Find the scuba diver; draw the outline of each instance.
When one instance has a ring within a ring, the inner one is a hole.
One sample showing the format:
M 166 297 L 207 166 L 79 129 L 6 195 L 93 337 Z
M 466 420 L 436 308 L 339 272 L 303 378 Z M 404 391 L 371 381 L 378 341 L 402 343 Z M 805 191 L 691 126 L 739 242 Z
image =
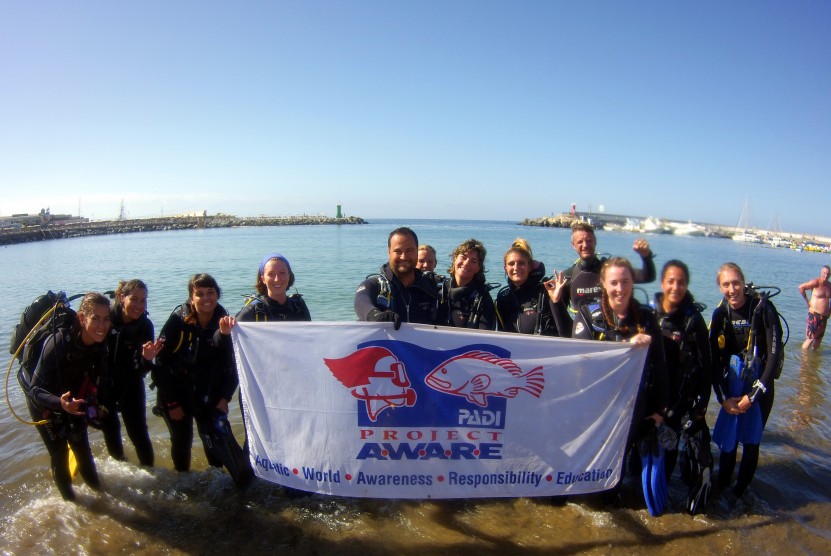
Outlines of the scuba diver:
M 171 436 L 171 455 L 176 471 L 190 470 L 194 420 L 209 464 L 215 467 L 225 466 L 237 486 L 245 485 L 253 476 L 252 469 L 232 433 L 227 417 L 229 401 L 237 387 L 238 381 L 229 350 L 213 340 L 221 318 L 227 316 L 226 310 L 218 303 L 221 291 L 215 279 L 208 274 L 195 274 L 188 283 L 189 300 L 173 311 L 161 331 L 164 344 L 157 357 L 157 366 L 152 371 L 154 381 L 158 389 L 156 410 L 164 418 Z
M 418 246 L 417 261 L 416 267 L 423 272 L 433 272 L 437 265 L 436 249 L 429 244 L 422 244 Z
M 114 301 L 111 311 L 111 328 L 109 338 L 109 373 L 111 381 L 111 403 L 108 414 L 100 422 L 108 452 L 114 459 L 125 461 L 119 416 L 123 419 L 128 436 L 133 444 L 140 464 L 146 466 L 154 466 L 154 452 L 148 429 L 146 415 L 146 392 L 144 378 L 151 368 L 153 360 L 164 344 L 161 339 L 154 341 L 154 327 L 147 315 L 147 286 L 142 280 L 134 279 L 129 281 L 120 281 L 114 293 Z
M 773 405 L 775 395 L 774 382 L 781 372 L 783 356 L 782 330 L 778 314 L 766 292 L 759 294 L 747 283 L 740 267 L 730 261 L 721 266 L 717 275 L 717 283 L 724 298 L 713 312 L 710 328 L 710 340 L 713 362 L 712 384 L 717 400 L 722 406 L 713 430 L 713 440 L 720 448 L 718 479 L 720 488 L 725 491 L 730 485 L 737 458 L 737 447 L 740 442 L 743 446 L 741 461 L 732 494 L 739 499 L 752 480 L 757 466 L 762 435 Z
M 297 293 L 288 296 L 287 290 L 294 285 L 295 277 L 287 258 L 277 252 L 265 256 L 260 263 L 255 284 L 257 295 L 248 301 L 235 317 L 224 316 L 219 319 L 219 328 L 214 334 L 215 343 L 228 351 L 232 350 L 230 335 L 233 327 L 239 322 L 312 321 L 310 312 L 301 295 Z M 244 455 L 250 469 L 248 430 L 246 435 L 243 447 Z M 241 414 L 246 415 L 241 392 L 239 398 Z M 294 493 L 294 488 L 288 490 Z M 243 422 L 248 422 L 244 417 Z
M 456 327 L 486 330 L 494 330 L 496 325 L 495 306 L 490 294 L 490 287 L 485 281 L 485 265 L 486 249 L 482 243 L 474 239 L 469 239 L 455 248 L 451 256 L 452 262 L 448 270 L 450 277 L 439 279 L 440 302 L 438 323 Z
M 579 221 L 572 224 L 571 243 L 579 258 L 573 265 L 559 273 L 565 278 L 569 293 L 568 299 L 559 296 L 556 301 L 552 300 L 552 305 L 561 304 L 561 308 L 552 307 L 551 312 L 555 318 L 557 327 L 562 337 L 570 337 L 573 333 L 572 315 L 575 315 L 582 300 L 599 300 L 601 287 L 599 272 L 607 258 L 599 258 L 596 253 L 596 235 L 593 227 L 586 222 Z M 634 241 L 633 249 L 642 259 L 643 269 L 633 270 L 635 283 L 648 283 L 655 280 L 656 274 L 653 258 L 654 256 L 647 241 L 642 239 Z
M 418 237 L 410 228 L 402 227 L 392 231 L 388 238 L 388 251 L 389 261 L 382 266 L 379 274 L 371 275 L 360 284 L 355 294 L 354 309 L 359 321 L 393 322 L 396 331 L 402 322 L 426 324 L 436 324 L 439 297 L 435 277 L 431 272 L 423 272 L 417 268 Z
M 655 293 L 654 306 L 663 338 L 663 344 L 668 373 L 668 412 L 664 422 L 681 440 L 680 445 L 686 447 L 679 457 L 679 449 L 668 449 L 665 454 L 666 476 L 670 477 L 679 458 L 682 478 L 689 487 L 686 510 L 693 515 L 706 507 L 711 488 L 710 476 L 713 468 L 710 447 L 710 433 L 705 418 L 710 397 L 711 371 L 712 366 L 708 331 L 707 325 L 701 313 L 704 307 L 695 301 L 688 289 L 690 276 L 688 266 L 680 260 L 669 260 L 661 271 L 661 292 Z
M 100 419 L 106 412 L 108 375 L 107 366 L 107 337 L 110 327 L 110 306 L 108 298 L 99 293 L 93 292 L 86 294 L 81 301 L 76 318 L 68 330 L 58 330 L 46 339 L 29 384 L 27 403 L 33 420 L 46 422 L 36 427 L 49 453 L 53 478 L 63 499 L 75 500 L 69 464 L 70 447 L 83 480 L 90 487 L 96 490 L 100 488 L 100 481 L 88 440 L 88 426 L 101 427 Z
M 655 314 L 650 307 L 639 304 L 633 297 L 634 271 L 629 260 L 615 256 L 605 261 L 600 270 L 600 300 L 584 300 L 580 303 L 574 323 L 574 338 L 579 339 L 628 342 L 636 346 L 648 349 L 647 357 L 635 406 L 632 427 L 624 456 L 625 462 L 633 444 L 637 444 L 641 457 L 641 472 L 644 496 L 649 511 L 653 516 L 662 514 L 667 504 L 667 491 L 666 470 L 663 458 L 666 439 L 658 437 L 658 429 L 668 414 L 667 370 L 660 330 Z
M 264 256 L 260 264 L 255 284 L 257 295 L 249 300 L 238 313 L 235 318 L 226 322 L 237 321 L 265 322 L 270 321 L 312 321 L 310 312 L 301 295 L 297 293 L 289 295 L 287 290 L 294 285 L 295 277 L 288 260 L 278 252 Z M 221 326 L 224 318 L 220 320 Z
M 504 256 L 504 269 L 509 283 L 498 292 L 496 302 L 497 330 L 516 333 L 552 336 L 558 335 L 547 299 L 546 287 L 544 278 L 545 268 L 542 262 L 534 260 L 530 246 L 526 240 L 517 238 Z

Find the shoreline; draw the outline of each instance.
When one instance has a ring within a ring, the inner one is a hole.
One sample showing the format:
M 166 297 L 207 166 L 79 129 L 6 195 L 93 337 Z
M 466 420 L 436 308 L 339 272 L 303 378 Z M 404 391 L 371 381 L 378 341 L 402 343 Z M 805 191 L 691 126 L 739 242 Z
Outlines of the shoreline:
M 243 227 L 301 225 L 354 225 L 367 224 L 362 218 L 353 216 L 337 218 L 321 216 L 249 217 L 240 217 L 218 214 L 219 215 L 183 216 L 120 220 L 110 220 L 4 229 L 0 230 L 0 246 L 56 239 L 104 235 L 189 229 Z

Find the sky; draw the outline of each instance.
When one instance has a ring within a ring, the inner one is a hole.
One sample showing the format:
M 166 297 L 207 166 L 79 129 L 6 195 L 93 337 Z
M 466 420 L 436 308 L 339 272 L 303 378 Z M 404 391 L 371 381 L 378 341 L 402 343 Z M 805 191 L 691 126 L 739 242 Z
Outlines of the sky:
M 750 226 L 831 235 L 831 3 L 824 0 L 697 2 L 621 1 L 279 1 L 73 2 L 0 0 L 0 214 L 35 213 L 44 208 L 94 219 L 118 218 L 122 203 L 129 218 L 205 211 L 239 215 L 333 214 L 340 203 L 345 214 L 367 218 L 429 218 L 519 220 L 578 210 L 736 225 L 747 199 Z

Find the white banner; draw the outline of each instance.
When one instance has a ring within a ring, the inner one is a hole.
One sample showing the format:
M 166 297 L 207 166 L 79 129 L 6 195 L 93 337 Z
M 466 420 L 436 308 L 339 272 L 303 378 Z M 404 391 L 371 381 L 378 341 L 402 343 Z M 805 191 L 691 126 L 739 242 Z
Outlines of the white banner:
M 281 322 L 277 323 L 239 323 L 232 333 L 242 392 L 252 464 L 260 478 L 302 490 L 343 496 L 385 498 L 452 498 L 546 496 L 595 492 L 612 488 L 621 478 L 624 450 L 647 351 L 624 343 L 598 342 L 405 324 L 396 332 L 390 323 Z

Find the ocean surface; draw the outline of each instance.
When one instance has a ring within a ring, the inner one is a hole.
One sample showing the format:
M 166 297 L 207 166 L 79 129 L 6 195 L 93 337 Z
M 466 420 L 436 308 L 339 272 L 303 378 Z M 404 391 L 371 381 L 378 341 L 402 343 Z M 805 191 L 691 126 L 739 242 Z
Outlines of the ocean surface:
M 706 514 L 692 517 L 682 511 L 686 490 L 677 473 L 670 480 L 671 511 L 659 518 L 649 517 L 637 484 L 624 482 L 622 503 L 608 508 L 599 498 L 418 501 L 344 499 L 317 495 L 292 500 L 278 486 L 259 480 L 240 492 L 224 472 L 208 468 L 197 439 L 192 473 L 173 472 L 164 422 L 149 412 L 156 394 L 148 392 L 148 420 L 156 452 L 156 468 L 139 469 L 131 444 L 125 439 L 128 462 L 112 461 L 106 454 L 101 434 L 93 430 L 90 435 L 104 490 L 96 494 L 76 479 L 77 503 L 62 502 L 49 474 L 47 453 L 34 429 L 15 420 L 5 405 L 0 412 L 0 508 L 0 551 L 4 554 L 162 554 L 265 553 L 302 554 L 668 554 L 781 553 L 831 554 L 831 444 L 829 386 L 825 379 L 831 368 L 831 337 L 818 353 L 802 353 L 806 311 L 796 285 L 819 275 L 821 265 L 831 264 L 831 255 L 767 248 L 720 239 L 647 235 L 659 266 L 671 258 L 681 258 L 691 267 L 690 291 L 712 311 L 720 299 L 714 276 L 721 262 L 736 261 L 753 283 L 783 288 L 773 300 L 791 327 L 785 369 L 777 385 L 775 406 L 762 442 L 759 470 L 746 495 L 737 502 L 716 495 Z M 280 252 L 291 261 L 298 291 L 303 294 L 314 320 L 354 321 L 352 305 L 355 286 L 385 263 L 387 234 L 397 226 L 409 225 L 439 252 L 439 270 L 446 270 L 453 247 L 470 237 L 478 238 L 490 249 L 486 262 L 488 281 L 506 283 L 500 259 L 516 236 L 528 239 L 549 273 L 570 266 L 575 259 L 568 230 L 524 227 L 512 222 L 413 220 L 386 220 L 358 226 L 299 226 L 154 232 L 47 241 L 0 248 L 0 358 L 5 372 L 10 364 L 9 335 L 23 308 L 45 290 L 63 290 L 70 294 L 114 289 L 120 279 L 141 278 L 149 285 L 149 313 L 158 331 L 174 307 L 187 299 L 187 279 L 198 271 L 216 276 L 222 290 L 221 303 L 233 314 L 243 306 L 243 295 L 252 292 L 259 261 L 265 253 Z M 599 253 L 630 256 L 636 235 L 598 232 Z M 14 375 L 7 383 L 8 401 L 24 417 L 28 415 Z M 657 281 L 636 294 L 643 301 L 660 288 Z M 232 403 L 232 424 L 241 432 L 237 403 Z M 713 401 L 707 418 L 712 427 L 717 411 Z M 541 431 L 558 423 L 539 423 Z

